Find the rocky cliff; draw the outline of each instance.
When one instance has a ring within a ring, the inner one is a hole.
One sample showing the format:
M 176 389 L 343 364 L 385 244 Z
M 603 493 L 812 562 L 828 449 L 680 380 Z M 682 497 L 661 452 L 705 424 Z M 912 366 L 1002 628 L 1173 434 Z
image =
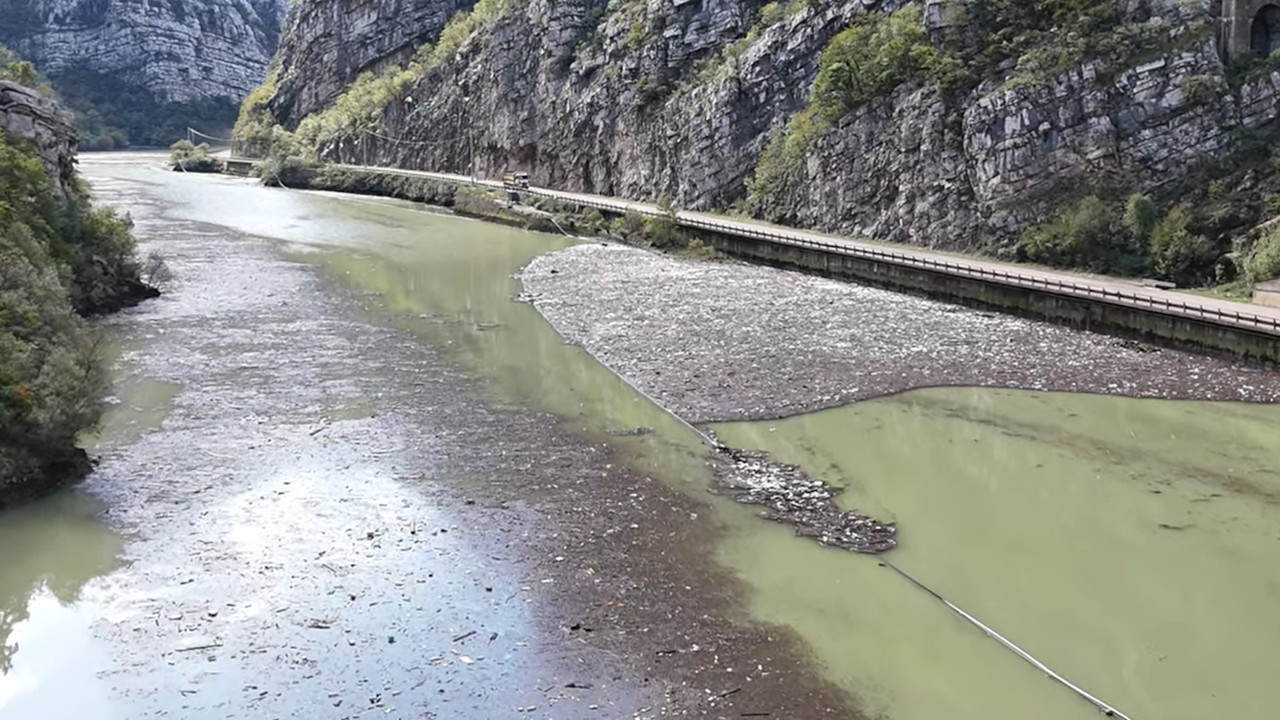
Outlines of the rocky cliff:
M 34 90 L 12 82 L 0 80 L 0 128 L 12 136 L 28 142 L 52 179 L 56 179 L 57 184 L 64 195 L 71 190 L 75 169 L 76 137 L 70 114 L 46 97 Z
M 142 0 L 0 0 L 0 43 L 13 48 L 51 75 L 83 70 L 110 76 L 150 91 L 161 101 L 188 101 L 211 97 L 228 97 L 238 101 L 259 83 L 276 45 L 281 20 L 288 0 L 173 0 L 165 3 Z
M 482 0 L 468 12 L 444 0 L 368 0 L 359 4 L 358 23 L 341 0 L 310 0 L 292 9 L 281 57 L 282 84 L 270 106 L 277 120 L 325 159 L 495 174 L 507 168 L 526 169 L 536 184 L 632 197 L 666 197 L 687 208 L 741 207 L 768 219 L 946 248 L 1012 248 L 1027 229 L 1050 219 L 1066 202 L 1092 192 L 1110 200 L 1148 192 L 1164 209 L 1197 192 L 1201 199 L 1259 185 L 1256 179 L 1232 174 L 1270 130 L 1278 110 L 1280 75 L 1271 61 L 1225 60 L 1217 32 L 1222 3 L 1209 0 L 1029 0 L 1025 3 L 974 0 L 791 2 L 784 5 L 747 0 Z M 1231 217 L 1196 218 L 1220 252 L 1273 201 L 1254 192 Z M 364 70 L 398 77 L 359 103 L 344 103 L 334 88 Z M 868 27 L 868 47 L 841 50 L 869 54 L 836 63 L 834 47 L 850 26 Z M 868 20 L 892 14 L 917 24 L 917 35 L 888 36 Z M 824 62 L 832 69 L 825 85 L 844 89 L 844 101 L 814 92 Z M 883 89 L 869 93 L 858 74 L 865 63 Z M 441 17 L 459 10 L 442 31 Z
M 12 48 L 42 71 L 65 105 L 74 112 L 83 148 L 104 149 L 129 145 L 167 145 L 185 134 L 187 126 L 220 134 L 234 122 L 236 105 L 260 81 L 275 50 L 287 0 L 0 0 L 0 45 Z

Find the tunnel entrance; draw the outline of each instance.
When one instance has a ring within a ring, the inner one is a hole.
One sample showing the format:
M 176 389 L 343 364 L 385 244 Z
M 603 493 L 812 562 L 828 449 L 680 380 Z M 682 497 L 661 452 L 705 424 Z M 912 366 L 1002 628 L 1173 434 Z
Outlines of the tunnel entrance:
M 1267 4 L 1260 9 L 1254 17 L 1251 28 L 1251 50 L 1254 55 L 1262 57 L 1267 57 L 1280 48 L 1280 6 L 1273 4 Z

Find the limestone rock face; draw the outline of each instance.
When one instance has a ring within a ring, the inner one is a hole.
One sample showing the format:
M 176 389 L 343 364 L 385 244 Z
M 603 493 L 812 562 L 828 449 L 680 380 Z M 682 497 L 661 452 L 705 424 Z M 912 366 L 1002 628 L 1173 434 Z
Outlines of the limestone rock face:
M 469 9 L 476 0 L 347 0 L 299 3 L 289 16 L 287 32 L 282 35 L 279 52 L 282 67 L 286 69 L 279 81 L 279 90 L 273 103 L 278 114 L 302 117 L 330 103 L 363 70 L 372 70 L 408 58 L 424 42 L 435 39 L 451 16 L 459 10 Z
M 741 198 L 763 147 L 808 100 L 822 47 L 861 13 L 893 11 L 909 3 L 902 0 L 855 0 L 789 5 L 788 16 L 760 23 L 762 3 L 749 0 L 527 0 L 465 40 L 456 53 L 387 106 L 376 125 L 335 138 L 320 150 L 329 160 L 497 175 L 507 169 L 526 169 L 535 184 L 630 197 L 667 198 L 685 209 L 724 208 Z M 809 146 L 792 189 L 766 200 L 766 214 L 786 222 L 944 248 L 1009 245 L 1027 225 L 1045 221 L 1064 196 L 1107 176 L 1126 178 L 1127 187 L 1157 191 L 1242 148 L 1242 130 L 1269 126 L 1280 112 L 1280 73 L 1231 86 L 1214 33 L 1212 1 L 1151 0 L 1130 5 L 1170 36 L 1169 50 L 1120 68 L 1088 64 L 1048 77 L 1020 74 L 1014 66 L 959 98 L 932 85 L 906 86 L 844 118 Z M 402 57 L 416 43 L 433 40 L 453 0 L 309 0 L 293 10 L 281 56 L 283 84 L 274 104 L 287 127 L 330 103 L 343 79 Z M 924 15 L 927 30 L 937 33 L 966 22 L 961 0 L 927 0 Z M 1175 42 L 1181 33 L 1198 29 L 1204 40 Z
M 65 192 L 69 189 L 75 172 L 76 137 L 69 114 L 55 103 L 34 90 L 8 81 L 0 81 L 0 127 L 12 135 L 30 142 L 51 176 Z
M 0 42 L 16 50 L 47 73 L 84 70 L 111 75 L 152 92 L 159 100 L 185 102 L 203 98 L 226 97 L 238 100 L 259 84 L 276 45 L 281 21 L 289 0 L 93 0 L 0 0 Z

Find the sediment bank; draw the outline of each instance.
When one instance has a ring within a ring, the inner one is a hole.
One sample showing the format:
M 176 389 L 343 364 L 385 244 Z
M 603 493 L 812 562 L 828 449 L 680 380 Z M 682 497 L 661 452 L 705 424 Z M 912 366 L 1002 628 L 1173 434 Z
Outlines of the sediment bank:
M 736 262 L 697 262 L 622 245 L 591 243 L 537 258 L 521 274 L 528 300 L 568 339 L 585 347 L 615 371 L 679 415 L 695 423 L 781 417 L 927 386 L 981 386 L 1183 399 L 1270 402 L 1280 400 L 1280 373 L 1268 368 L 1082 331 L 1048 322 L 980 310 L 772 267 Z

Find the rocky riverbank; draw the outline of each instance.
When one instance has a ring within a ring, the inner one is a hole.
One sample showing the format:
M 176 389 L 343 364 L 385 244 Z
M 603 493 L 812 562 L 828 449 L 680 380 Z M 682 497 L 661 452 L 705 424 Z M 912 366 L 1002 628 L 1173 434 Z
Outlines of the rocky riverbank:
M 582 345 L 618 373 L 678 415 L 694 423 L 782 417 L 928 386 L 981 386 L 1178 399 L 1274 402 L 1280 399 L 1280 373 L 1227 360 L 1176 351 L 1061 326 L 773 268 L 734 262 L 697 262 L 621 245 L 590 243 L 535 259 L 521 274 L 528 300 L 570 341 Z

